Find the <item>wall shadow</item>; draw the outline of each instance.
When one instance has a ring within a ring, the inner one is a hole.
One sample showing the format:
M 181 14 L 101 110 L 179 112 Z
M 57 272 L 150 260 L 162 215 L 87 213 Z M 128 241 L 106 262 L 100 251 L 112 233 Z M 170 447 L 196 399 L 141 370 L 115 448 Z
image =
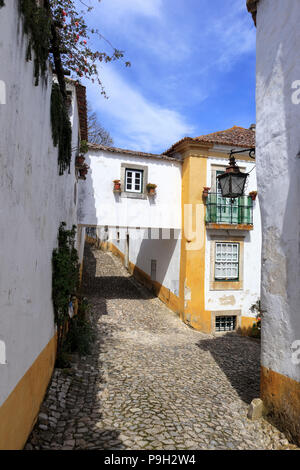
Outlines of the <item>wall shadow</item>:
M 240 397 L 246 404 L 250 404 L 253 399 L 260 396 L 260 345 L 254 340 L 240 336 L 236 333 L 229 333 L 216 337 L 212 339 L 202 339 L 197 345 L 202 351 L 209 351 L 214 359 L 226 376 Z
M 129 282 L 130 277 L 122 276 L 110 276 L 112 275 L 104 276 L 98 276 L 96 271 L 97 263 L 96 259 L 93 253 L 92 245 L 85 243 L 84 266 L 84 274 L 82 284 L 82 291 L 83 295 L 94 295 L 101 296 L 104 304 L 107 299 L 150 299 L 154 297 L 153 293 L 146 291 L 139 291 L 133 283 Z M 88 265 L 88 271 L 86 268 Z
M 159 229 L 159 239 L 151 239 L 151 230 L 148 230 L 148 239 L 143 239 L 140 246 L 136 259 L 135 264 L 134 276 L 150 289 L 157 293 L 159 285 L 163 286 L 173 290 L 175 295 L 179 296 L 179 279 L 169 279 L 173 284 L 172 286 L 168 285 L 167 287 L 165 280 L 169 267 L 175 252 L 178 240 L 174 238 L 174 231 L 170 230 L 170 238 L 166 239 L 162 238 L 162 230 Z M 151 260 L 156 261 L 156 270 L 153 277 L 151 271 Z M 149 279 L 141 278 L 139 270 L 141 270 L 149 276 Z M 179 262 L 178 264 L 178 274 L 179 272 Z

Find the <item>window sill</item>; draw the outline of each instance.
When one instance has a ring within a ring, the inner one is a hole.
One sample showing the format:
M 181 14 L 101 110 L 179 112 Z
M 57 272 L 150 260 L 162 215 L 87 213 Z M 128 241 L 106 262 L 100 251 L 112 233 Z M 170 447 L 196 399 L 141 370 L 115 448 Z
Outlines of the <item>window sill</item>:
M 218 291 L 235 290 L 243 290 L 243 281 L 211 281 L 210 284 L 210 290 Z
M 122 192 L 120 193 L 121 197 L 125 198 L 140 199 L 147 199 L 147 197 L 146 193 L 142 193 L 126 192 Z

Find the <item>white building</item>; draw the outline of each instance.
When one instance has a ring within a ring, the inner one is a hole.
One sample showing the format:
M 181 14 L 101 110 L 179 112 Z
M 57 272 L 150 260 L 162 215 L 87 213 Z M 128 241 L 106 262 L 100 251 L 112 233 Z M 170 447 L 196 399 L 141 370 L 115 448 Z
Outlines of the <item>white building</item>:
M 247 4 L 257 25 L 257 169 L 262 218 L 263 240 L 262 265 L 262 305 L 264 312 L 262 327 L 262 354 L 261 391 L 263 400 L 267 406 L 281 421 L 284 428 L 300 443 L 300 256 L 299 252 L 300 226 L 300 162 L 299 158 L 300 142 L 299 124 L 300 120 L 300 63 L 299 59 L 300 41 L 299 27 L 300 17 L 300 3 L 296 0 L 248 0 Z
M 254 131 L 236 127 L 228 130 L 197 138 L 186 138 L 174 145 L 164 155 L 158 155 L 94 145 L 90 145 L 87 162 L 91 168 L 86 182 L 80 183 L 78 221 L 81 226 L 96 227 L 101 242 L 124 260 L 125 264 L 132 273 L 149 287 L 187 323 L 200 330 L 208 333 L 234 329 L 249 333 L 255 320 L 250 308 L 260 298 L 260 260 L 261 238 L 259 203 L 246 196 L 232 204 L 230 200 L 223 200 L 218 193 L 216 176 L 228 166 L 228 155 L 231 149 L 238 150 L 237 159 L 242 171 L 249 172 L 247 192 L 256 190 L 255 162 L 244 152 L 245 148 L 254 146 Z M 147 193 L 147 183 L 156 184 L 156 196 Z M 114 191 L 114 180 L 120 180 L 121 191 Z M 203 197 L 203 187 L 210 187 L 208 198 Z

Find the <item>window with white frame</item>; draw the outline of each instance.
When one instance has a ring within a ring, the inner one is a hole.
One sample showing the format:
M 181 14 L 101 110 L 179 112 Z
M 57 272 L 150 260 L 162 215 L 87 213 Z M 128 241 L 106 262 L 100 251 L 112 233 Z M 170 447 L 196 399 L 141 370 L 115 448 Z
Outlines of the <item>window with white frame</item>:
M 223 281 L 230 280 L 230 281 L 239 279 L 239 243 L 234 243 L 216 242 L 215 249 L 215 280 L 219 281 Z
M 143 191 L 143 170 L 126 169 L 125 174 L 125 191 L 129 192 L 142 193 Z

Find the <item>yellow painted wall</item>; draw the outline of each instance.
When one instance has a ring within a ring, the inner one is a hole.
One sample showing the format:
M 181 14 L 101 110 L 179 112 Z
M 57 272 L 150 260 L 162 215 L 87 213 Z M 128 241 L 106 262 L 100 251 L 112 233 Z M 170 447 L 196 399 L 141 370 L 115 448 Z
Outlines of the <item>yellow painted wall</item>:
M 56 354 L 56 336 L 54 336 L 35 361 L 0 408 L 0 450 L 19 450 L 23 448 L 34 425 L 38 415 L 40 407 L 47 389 L 48 384 L 51 378 L 55 362 Z
M 282 426 L 290 435 L 300 447 L 300 383 L 285 376 L 262 366 L 261 369 L 261 397 L 269 412 L 273 413 L 280 422 Z
M 254 323 L 257 323 L 257 319 L 254 317 L 250 317 L 242 316 L 241 319 L 240 329 L 240 333 L 241 333 L 246 336 L 247 334 L 247 336 L 251 335 L 252 329 Z
M 205 310 L 205 237 L 204 202 L 202 198 L 202 192 L 207 180 L 207 158 L 186 154 L 184 159 L 182 177 L 182 211 L 183 231 L 181 250 L 180 281 L 180 315 L 183 321 L 189 324 L 196 329 L 207 333 L 211 333 L 211 312 Z M 193 210 L 193 231 L 196 231 L 196 206 L 200 205 L 201 213 L 200 223 L 198 229 L 198 235 L 200 243 L 198 247 L 196 240 L 189 241 L 190 239 L 189 234 L 184 229 L 186 222 L 185 209 L 184 211 L 185 204 L 192 204 Z M 192 297 L 188 300 L 189 295 Z

